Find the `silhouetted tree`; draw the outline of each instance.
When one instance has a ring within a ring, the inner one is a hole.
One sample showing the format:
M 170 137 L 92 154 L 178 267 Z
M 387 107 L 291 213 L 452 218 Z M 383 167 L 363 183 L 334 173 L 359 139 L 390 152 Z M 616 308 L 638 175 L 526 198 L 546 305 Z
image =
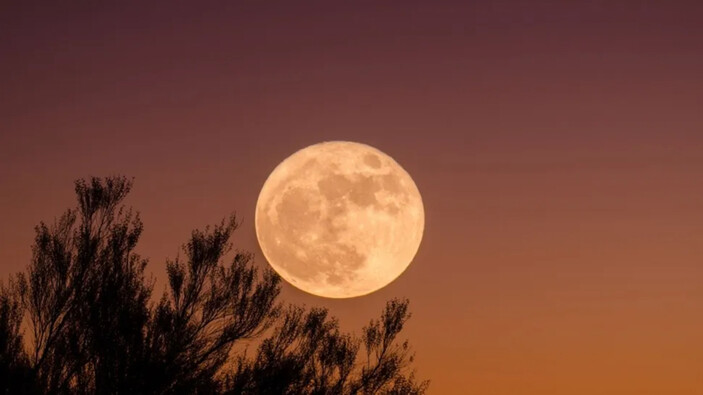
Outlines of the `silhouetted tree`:
M 219 263 L 229 248 L 228 240 L 238 224 L 232 219 L 204 232 L 194 230 L 190 242 L 185 246 L 186 262 L 178 260 L 167 263 L 169 289 L 156 308 L 153 319 L 149 326 L 148 335 L 152 355 L 157 358 L 154 373 L 164 381 L 158 388 L 164 392 L 183 393 L 213 393 L 218 387 L 217 374 L 227 361 L 234 343 L 238 340 L 255 337 L 268 328 L 278 315 L 280 307 L 274 302 L 279 293 L 279 277 L 269 270 L 260 277 L 251 263 L 251 255 L 237 251 L 230 265 L 226 266 Z
M 249 253 L 236 251 L 227 264 L 225 258 L 231 249 L 230 236 L 238 225 L 234 217 L 214 227 L 194 232 L 184 248 L 185 258 L 167 262 L 168 287 L 157 304 L 151 302 L 153 283 L 144 278 L 147 262 L 134 252 L 143 227 L 138 215 L 121 205 L 133 185 L 124 176 L 75 182 L 78 207 L 66 212 L 50 226 L 43 223 L 37 226 L 32 258 L 28 270 L 10 279 L 8 285 L 0 287 L 0 392 L 9 393 L 84 394 L 181 394 L 185 393 L 270 394 L 423 394 L 428 383 L 416 381 L 408 366 L 412 361 L 408 343 L 396 340 L 409 316 L 407 300 L 390 300 L 380 319 L 371 321 L 360 338 L 340 332 L 337 322 L 325 309 L 282 306 L 277 300 L 281 280 L 271 269 L 259 274 Z M 233 355 L 236 342 L 246 339 L 257 339 L 265 336 L 252 359 L 245 354 Z M 23 336 L 23 321 L 29 333 L 27 342 Z
M 65 212 L 51 227 L 43 223 L 37 227 L 32 260 L 27 273 L 19 274 L 15 280 L 23 309 L 27 312 L 32 339 L 28 357 L 39 387 L 46 393 L 121 393 L 135 390 L 142 368 L 144 349 L 143 329 L 150 319 L 148 303 L 152 287 L 144 282 L 143 273 L 146 262 L 133 252 L 142 230 L 142 225 L 138 216 L 119 205 L 131 188 L 131 182 L 123 178 L 110 178 L 105 181 L 95 178 L 89 182 L 79 181 L 75 184 L 79 208 Z
M 301 307 L 290 307 L 272 336 L 262 342 L 254 359 L 249 360 L 242 356 L 238 359 L 236 369 L 225 378 L 226 393 L 239 394 L 377 394 L 423 394 L 428 382 L 417 383 L 413 375 L 405 375 L 404 370 L 413 359 L 409 352 L 409 345 L 407 341 L 397 344 L 396 339 L 404 324 L 410 317 L 407 300 L 393 299 L 387 303 L 380 320 L 373 320 L 364 329 L 361 339 L 340 332 L 336 318 L 329 318 L 327 309 L 314 308 L 306 313 Z M 364 354 L 361 364 L 357 364 L 360 344 L 363 344 Z
M 4 286 L 0 285 L 0 393 L 8 394 L 32 393 L 37 391 L 28 358 L 23 349 L 23 338 L 20 332 L 20 327 L 23 316 L 21 305 L 17 297 L 17 290 L 12 291 Z

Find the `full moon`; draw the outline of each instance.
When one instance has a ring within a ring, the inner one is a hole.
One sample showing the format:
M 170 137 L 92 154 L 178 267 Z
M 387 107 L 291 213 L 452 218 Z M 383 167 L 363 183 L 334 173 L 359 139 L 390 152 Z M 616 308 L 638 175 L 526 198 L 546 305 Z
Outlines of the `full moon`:
M 265 182 L 258 198 L 255 214 L 256 235 L 264 255 L 274 270 L 295 287 L 315 295 L 333 298 L 349 298 L 371 293 L 387 285 L 403 273 L 414 258 L 422 238 L 424 227 L 424 208 L 419 190 L 408 173 L 391 157 L 368 145 L 351 142 L 335 141 L 316 144 L 295 152 L 276 167 Z

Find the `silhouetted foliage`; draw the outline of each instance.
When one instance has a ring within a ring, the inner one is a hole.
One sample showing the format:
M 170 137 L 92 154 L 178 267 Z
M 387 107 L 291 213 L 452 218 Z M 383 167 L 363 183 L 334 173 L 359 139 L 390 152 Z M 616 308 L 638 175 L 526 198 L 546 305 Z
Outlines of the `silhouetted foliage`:
M 168 287 L 157 304 L 152 302 L 153 281 L 145 280 L 146 261 L 134 252 L 143 228 L 138 215 L 121 205 L 133 186 L 130 180 L 120 177 L 76 181 L 77 208 L 65 212 L 53 225 L 37 225 L 30 268 L 0 287 L 0 392 L 8 394 L 36 393 L 55 394 L 367 394 L 424 394 L 428 382 L 417 382 L 408 368 L 413 359 L 407 342 L 397 342 L 397 337 L 409 317 L 407 300 L 390 300 L 379 320 L 372 320 L 359 337 L 340 332 L 337 321 L 325 309 L 284 306 L 277 301 L 281 280 L 271 269 L 259 274 L 249 253 L 235 251 L 228 264 L 224 261 L 231 248 L 229 238 L 238 225 L 234 217 L 214 227 L 195 231 L 183 249 L 185 257 L 167 262 Z M 235 352 L 235 344 L 244 339 L 261 339 L 254 356 Z
M 29 361 L 23 349 L 23 340 L 20 330 L 23 314 L 20 302 L 17 297 L 17 292 L 13 292 L 4 286 L 0 286 L 0 392 L 7 394 L 32 393 L 38 391 L 34 386 L 35 382 Z
M 299 307 L 290 307 L 272 336 L 265 339 L 260 346 L 256 356 L 252 361 L 240 356 L 235 371 L 227 375 L 225 380 L 227 393 L 238 394 L 377 394 L 423 394 L 428 383 L 416 383 L 413 374 L 405 375 L 404 370 L 413 359 L 409 352 L 409 345 L 407 341 L 397 344 L 396 339 L 404 324 L 410 316 L 408 312 L 408 300 L 394 300 L 388 302 L 380 320 L 372 320 L 364 330 L 361 339 L 340 332 L 336 319 L 328 317 L 327 309 L 314 308 L 307 312 Z M 363 362 L 357 365 L 359 351 L 362 344 L 364 353 Z

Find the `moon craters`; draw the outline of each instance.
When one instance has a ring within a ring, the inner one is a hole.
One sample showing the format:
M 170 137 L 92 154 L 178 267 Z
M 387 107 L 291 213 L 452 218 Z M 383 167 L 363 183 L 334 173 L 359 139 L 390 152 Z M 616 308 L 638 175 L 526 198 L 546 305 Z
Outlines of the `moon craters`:
M 398 276 L 407 266 L 418 248 L 424 224 L 422 202 L 418 191 L 408 174 L 392 159 L 374 148 L 361 144 L 344 142 L 318 144 L 299 151 L 280 164 L 269 177 L 260 193 L 256 211 L 256 229 L 261 248 L 270 264 L 289 282 L 304 290 L 317 295 L 332 297 L 347 297 L 363 295 L 384 286 Z

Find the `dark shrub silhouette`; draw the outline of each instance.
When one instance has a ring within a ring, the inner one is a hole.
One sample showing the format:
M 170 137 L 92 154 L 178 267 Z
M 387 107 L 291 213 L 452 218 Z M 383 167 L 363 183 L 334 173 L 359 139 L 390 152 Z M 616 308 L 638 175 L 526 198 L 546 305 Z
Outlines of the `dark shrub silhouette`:
M 214 227 L 194 231 L 181 257 L 167 263 L 168 287 L 158 303 L 151 302 L 154 281 L 145 279 L 146 261 L 134 252 L 143 227 L 138 215 L 121 205 L 133 185 L 124 177 L 76 181 L 77 208 L 65 212 L 53 225 L 37 225 L 32 258 L 28 270 L 13 277 L 0 290 L 0 392 L 8 394 L 214 394 L 424 394 L 428 382 L 417 382 L 409 368 L 413 358 L 407 342 L 397 342 L 397 337 L 409 316 L 407 300 L 390 300 L 379 320 L 372 320 L 359 337 L 340 332 L 337 321 L 325 309 L 285 306 L 278 302 L 280 279 L 271 269 L 259 274 L 249 253 L 235 252 L 227 265 L 224 261 L 231 248 L 229 240 L 238 223 L 233 217 Z M 244 339 L 259 339 L 258 349 L 250 355 L 235 346 Z

